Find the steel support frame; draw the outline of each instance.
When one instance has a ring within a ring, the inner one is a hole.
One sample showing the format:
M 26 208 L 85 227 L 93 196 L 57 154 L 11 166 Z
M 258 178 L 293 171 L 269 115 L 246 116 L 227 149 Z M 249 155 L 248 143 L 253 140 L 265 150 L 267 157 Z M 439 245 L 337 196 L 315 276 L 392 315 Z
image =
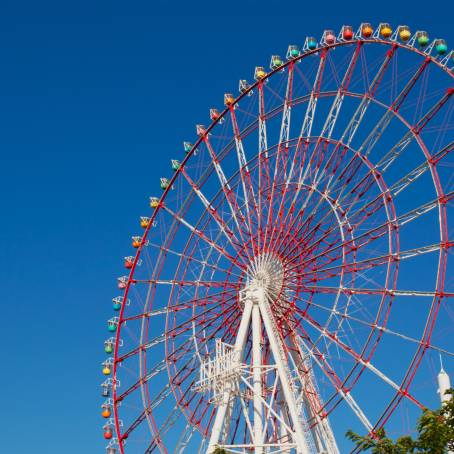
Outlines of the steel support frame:
M 290 436 L 298 454 L 309 454 L 310 452 L 296 398 L 288 365 L 287 354 L 274 319 L 265 289 L 253 283 L 240 293 L 240 299 L 244 305 L 244 309 L 235 343 L 234 351 L 239 364 L 244 352 L 249 327 L 251 323 L 252 337 L 252 371 L 254 395 L 253 400 L 254 417 L 253 426 L 253 433 L 255 454 L 262 454 L 265 446 L 264 437 L 263 411 L 266 404 L 262 396 L 262 367 L 261 338 L 263 329 L 269 342 L 271 352 L 275 361 L 275 366 L 280 384 L 279 391 L 285 404 L 292 430 Z M 213 425 L 207 450 L 207 454 L 212 454 L 218 445 L 225 446 L 221 439 L 227 416 L 227 410 L 230 405 L 234 388 L 233 384 L 226 384 L 225 391 L 221 402 L 218 407 Z M 283 448 L 288 448 L 289 444 L 285 442 Z

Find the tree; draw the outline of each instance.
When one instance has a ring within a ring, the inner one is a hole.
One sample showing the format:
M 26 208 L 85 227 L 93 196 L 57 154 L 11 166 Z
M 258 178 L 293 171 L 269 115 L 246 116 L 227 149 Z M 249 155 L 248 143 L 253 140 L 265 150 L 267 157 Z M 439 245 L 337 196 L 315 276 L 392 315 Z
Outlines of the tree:
M 220 447 L 216 447 L 214 451 L 213 450 L 213 454 L 227 454 L 227 451 L 224 449 Z
M 385 431 L 381 428 L 374 435 L 361 436 L 350 430 L 345 435 L 356 444 L 356 446 L 362 450 L 369 450 L 373 454 L 410 454 L 414 453 L 435 454 L 442 454 L 454 450 L 454 400 L 452 396 L 454 392 L 453 388 L 445 392 L 451 395 L 450 399 L 442 405 L 440 409 L 436 410 L 425 409 L 420 417 L 418 421 L 417 428 L 418 435 L 416 440 L 409 436 L 400 437 L 395 441 L 387 437 Z

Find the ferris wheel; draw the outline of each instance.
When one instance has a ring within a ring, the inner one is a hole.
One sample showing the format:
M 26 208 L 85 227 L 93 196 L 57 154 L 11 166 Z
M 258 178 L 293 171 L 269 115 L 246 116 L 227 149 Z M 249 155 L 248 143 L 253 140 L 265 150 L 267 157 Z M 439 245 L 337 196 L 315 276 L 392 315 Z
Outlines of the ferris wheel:
M 210 126 L 197 125 L 194 137 L 171 162 L 173 177 L 160 179 L 161 195 L 150 197 L 151 213 L 139 219 L 143 232 L 131 238 L 135 253 L 123 259 L 127 274 L 118 278 L 119 295 L 113 299 L 114 316 L 107 322 L 111 337 L 105 341 L 105 351 L 102 413 L 108 454 L 125 453 L 338 453 L 356 449 L 344 440 L 347 428 L 369 435 L 384 427 L 391 432 L 409 425 L 431 401 L 435 359 L 452 360 L 453 305 L 452 236 L 447 223 L 452 210 L 454 181 L 452 152 L 454 55 L 443 39 L 431 39 L 427 32 L 381 23 L 376 29 L 364 22 L 357 30 L 345 25 L 338 33 L 326 29 L 321 38 L 307 37 L 302 46 L 289 45 L 285 58 L 273 54 L 269 69 L 255 67 L 254 81 L 240 80 L 239 95 L 224 94 L 224 109 L 210 109 Z

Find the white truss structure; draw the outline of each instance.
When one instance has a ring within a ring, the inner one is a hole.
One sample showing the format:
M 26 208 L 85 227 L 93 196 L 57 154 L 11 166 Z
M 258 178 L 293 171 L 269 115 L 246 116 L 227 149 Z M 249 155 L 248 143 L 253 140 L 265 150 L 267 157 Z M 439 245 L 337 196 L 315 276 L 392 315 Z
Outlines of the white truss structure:
M 298 354 L 292 355 L 288 353 L 278 329 L 270 306 L 272 289 L 258 277 L 246 288 L 240 292 L 240 301 L 244 308 L 234 346 L 217 339 L 213 357 L 203 360 L 200 369 L 200 376 L 195 388 L 199 392 L 210 393 L 210 401 L 218 407 L 207 447 L 207 454 L 215 452 L 216 448 L 223 448 L 226 452 L 239 453 L 253 452 L 257 454 L 273 453 L 322 454 L 339 454 L 332 430 L 327 418 L 322 419 L 314 412 L 306 392 L 317 393 L 315 377 L 311 370 L 310 360 L 302 340 L 296 334 L 293 339 L 294 347 Z M 228 438 L 234 404 L 241 406 L 244 423 L 249 433 L 250 444 L 229 444 Z M 277 421 L 280 432 L 279 442 L 267 440 L 267 434 L 273 422 Z M 273 361 L 269 357 L 265 364 L 262 352 L 265 338 L 268 342 Z M 250 336 L 252 347 L 249 364 L 243 362 L 245 354 L 245 347 Z M 309 419 L 318 423 L 309 428 Z M 307 371 L 302 378 L 298 370 Z

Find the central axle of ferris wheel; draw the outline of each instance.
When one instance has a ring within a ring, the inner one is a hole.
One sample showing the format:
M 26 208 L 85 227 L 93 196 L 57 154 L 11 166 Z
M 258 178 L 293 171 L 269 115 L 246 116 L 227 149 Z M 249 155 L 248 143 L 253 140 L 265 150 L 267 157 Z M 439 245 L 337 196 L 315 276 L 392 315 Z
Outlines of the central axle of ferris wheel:
M 288 362 L 288 355 L 276 324 L 271 305 L 276 302 L 282 288 L 283 276 L 283 268 L 279 259 L 264 255 L 255 260 L 249 271 L 250 278 L 248 284 L 240 293 L 240 300 L 243 306 L 243 312 L 234 346 L 216 340 L 216 357 L 202 362 L 198 387 L 200 391 L 212 391 L 217 410 L 206 453 L 212 454 L 218 446 L 236 453 L 239 449 L 257 454 L 272 452 L 307 454 L 317 453 L 338 454 L 338 450 L 327 419 L 321 421 L 319 417 L 308 412 L 310 416 L 314 416 L 320 424 L 317 430 L 309 429 L 304 420 L 304 413 L 302 409 L 304 398 L 297 396 Z M 250 430 L 252 443 L 231 445 L 227 444 L 234 398 L 243 399 L 239 388 L 241 383 L 247 387 L 248 394 L 252 396 L 253 417 L 248 419 L 246 405 L 241 401 L 246 426 Z M 263 387 L 264 377 L 271 370 L 275 370 L 276 382 L 275 406 L 279 402 L 280 409 L 273 409 L 273 400 L 268 404 Z M 267 443 L 265 439 L 268 417 L 276 418 L 280 428 L 278 443 Z M 275 364 L 262 364 L 262 331 L 266 335 Z M 249 332 L 252 336 L 251 364 L 248 366 L 242 363 Z M 243 377 L 252 371 L 252 385 Z M 305 379 L 315 381 L 314 377 Z

